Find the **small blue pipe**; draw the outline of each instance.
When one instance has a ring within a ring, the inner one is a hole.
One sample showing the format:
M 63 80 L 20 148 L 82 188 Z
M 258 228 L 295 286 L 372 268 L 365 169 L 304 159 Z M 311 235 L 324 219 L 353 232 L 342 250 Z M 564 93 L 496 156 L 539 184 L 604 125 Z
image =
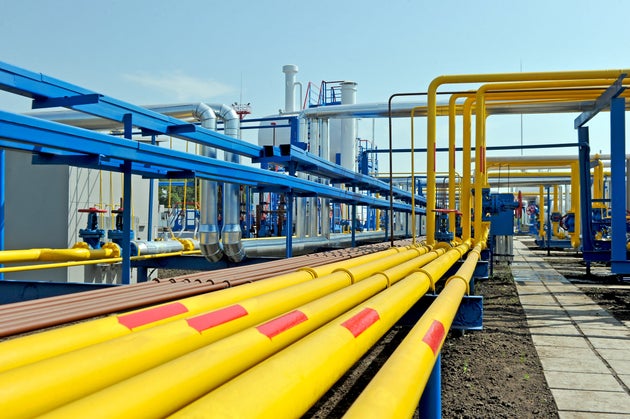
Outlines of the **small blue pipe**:
M 441 396 L 441 354 L 438 354 L 437 358 L 428 381 L 426 385 L 419 404 L 419 412 L 421 418 L 425 418 L 440 419 L 442 411 Z

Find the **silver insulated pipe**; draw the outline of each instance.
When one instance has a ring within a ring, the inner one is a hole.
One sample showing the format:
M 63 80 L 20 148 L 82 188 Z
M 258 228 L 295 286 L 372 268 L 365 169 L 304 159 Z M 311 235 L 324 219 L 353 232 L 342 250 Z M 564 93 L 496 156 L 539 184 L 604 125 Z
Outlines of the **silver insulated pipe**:
M 223 225 L 221 234 L 223 246 L 223 250 L 228 259 L 234 262 L 239 262 L 244 259 L 246 255 L 241 241 L 242 235 L 240 224 L 240 185 L 231 183 L 225 183 L 223 190 Z M 233 137 L 238 138 L 238 134 L 240 123 L 237 113 L 230 107 L 226 105 L 212 105 L 216 115 L 224 120 L 224 134 Z M 240 164 L 240 156 L 237 154 L 224 152 L 224 160 Z
M 217 222 L 218 217 L 217 202 L 218 202 L 217 185 L 215 181 L 202 180 L 200 183 L 200 199 L 203 204 L 201 207 L 199 228 L 200 248 L 201 252 L 206 259 L 211 262 L 217 262 L 222 258 L 223 254 L 220 243 L 219 230 Z M 193 117 L 200 121 L 202 127 L 212 130 L 216 130 L 216 116 L 212 108 L 204 103 L 199 103 L 193 111 Z M 215 159 L 217 156 L 216 148 L 204 146 L 201 149 L 201 155 Z

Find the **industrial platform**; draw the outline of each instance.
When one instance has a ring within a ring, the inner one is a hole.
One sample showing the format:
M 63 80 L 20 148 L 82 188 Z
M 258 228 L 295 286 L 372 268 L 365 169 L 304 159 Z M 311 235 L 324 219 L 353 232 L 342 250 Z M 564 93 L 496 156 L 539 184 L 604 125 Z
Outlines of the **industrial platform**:
M 530 332 L 544 370 L 545 377 L 555 400 L 560 418 L 611 418 L 630 417 L 630 324 L 619 322 L 541 258 L 536 256 L 515 236 L 514 245 L 514 259 L 512 270 L 521 302 L 526 314 Z

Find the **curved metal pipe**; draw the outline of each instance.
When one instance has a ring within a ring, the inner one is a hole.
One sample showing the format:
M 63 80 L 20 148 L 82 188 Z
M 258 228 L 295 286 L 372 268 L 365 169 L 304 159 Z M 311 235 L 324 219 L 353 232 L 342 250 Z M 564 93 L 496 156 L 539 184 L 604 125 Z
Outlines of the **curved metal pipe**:
M 241 240 L 242 236 L 240 225 L 240 185 L 231 183 L 225 183 L 223 190 L 223 225 L 221 233 L 221 238 L 223 245 L 223 250 L 228 259 L 234 262 L 240 262 L 245 258 L 245 254 Z M 238 139 L 238 134 L 240 123 L 239 117 L 233 108 L 226 105 L 218 105 L 210 104 L 216 115 L 224 120 L 224 134 Z M 240 155 L 233 153 L 225 152 L 224 156 L 224 160 L 240 164 Z
M 219 261 L 223 255 L 223 251 L 220 244 L 219 230 L 217 222 L 218 217 L 217 204 L 217 183 L 213 181 L 203 180 L 200 182 L 201 206 L 199 231 L 200 235 L 200 249 L 205 258 L 211 262 Z M 204 103 L 199 103 L 192 112 L 193 116 L 201 122 L 201 126 L 212 130 L 216 130 L 216 115 L 212 108 Z M 203 146 L 201 150 L 201 155 L 212 158 L 216 158 L 217 154 L 216 149 L 212 147 Z

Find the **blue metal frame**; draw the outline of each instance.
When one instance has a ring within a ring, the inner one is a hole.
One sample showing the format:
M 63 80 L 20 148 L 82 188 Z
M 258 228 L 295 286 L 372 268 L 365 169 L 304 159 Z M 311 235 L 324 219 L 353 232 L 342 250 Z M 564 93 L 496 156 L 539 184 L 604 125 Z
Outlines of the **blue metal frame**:
M 0 251 L 5 250 L 5 193 L 6 171 L 6 158 L 4 149 L 0 149 Z M 4 273 L 0 273 L 0 280 L 4 280 Z M 5 265 L 0 264 L 0 268 Z
M 625 275 L 630 273 L 630 264 L 627 259 L 626 244 L 626 171 L 625 120 L 625 98 L 618 97 L 611 100 L 610 108 L 611 128 L 611 175 L 612 239 L 611 270 L 613 273 Z
M 62 155 L 59 161 L 54 155 L 47 154 L 44 158 L 52 164 L 73 164 L 73 160 L 68 159 L 64 152 L 80 153 L 90 163 L 89 167 L 124 172 L 124 162 L 131 162 L 131 173 L 143 175 L 170 177 L 173 172 L 176 176 L 191 177 L 196 176 L 200 178 L 217 181 L 229 179 L 234 183 L 255 186 L 268 191 L 286 192 L 291 191 L 303 196 L 319 196 L 342 202 L 385 208 L 389 206 L 388 201 L 374 198 L 362 194 L 336 188 L 297 177 L 290 177 L 285 174 L 209 158 L 122 139 L 113 136 L 30 117 L 0 111 L 0 129 L 4 138 L 13 141 L 4 141 L 2 145 L 8 148 L 25 149 L 18 144 L 32 144 L 34 153 L 40 146 L 50 150 L 61 150 Z M 410 205 L 396 202 L 395 210 L 406 212 L 412 210 Z M 85 162 L 78 158 L 76 166 L 82 166 Z M 13 147 L 13 142 L 17 142 L 18 146 Z
M 42 108 L 52 106 L 64 106 L 78 111 L 123 123 L 124 114 L 132 114 L 134 125 L 142 128 L 146 135 L 160 133 L 186 139 L 193 142 L 213 147 L 237 154 L 250 157 L 259 157 L 261 147 L 205 128 L 196 126 L 174 118 L 94 92 L 89 90 L 39 73 L 35 73 L 0 61 L 0 89 L 34 99 L 34 108 Z M 82 100 L 80 96 L 87 96 L 88 100 Z
M 300 148 L 294 145 L 285 144 L 277 147 L 269 146 L 265 146 L 261 157 L 252 160 L 255 162 L 280 165 L 286 167 L 294 163 L 297 171 L 305 172 L 328 178 L 333 184 L 344 184 L 348 186 L 355 186 L 362 190 L 380 193 L 384 195 L 389 194 L 389 184 L 379 179 L 349 170 L 322 158 L 307 152 Z M 399 188 L 394 188 L 394 197 L 406 202 L 411 202 L 411 192 L 406 191 Z M 415 199 L 418 204 L 426 206 L 426 198 L 421 195 L 416 195 Z M 426 211 L 422 208 L 419 213 L 424 214 Z

